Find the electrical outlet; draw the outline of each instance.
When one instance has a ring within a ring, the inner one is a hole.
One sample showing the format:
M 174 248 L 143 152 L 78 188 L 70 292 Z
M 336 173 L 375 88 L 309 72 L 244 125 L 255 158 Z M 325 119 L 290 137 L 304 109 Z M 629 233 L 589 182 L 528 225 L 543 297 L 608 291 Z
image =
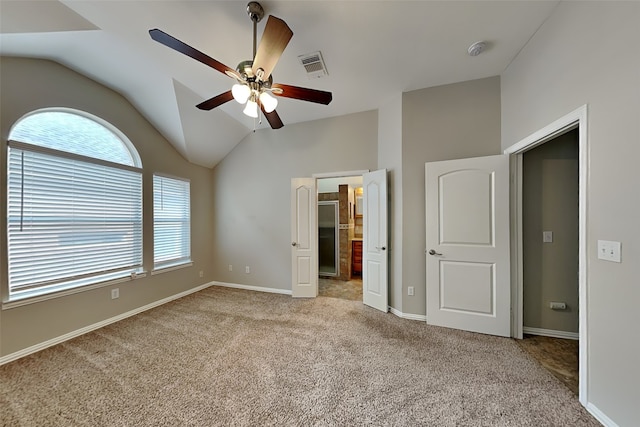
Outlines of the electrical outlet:
M 119 288 L 116 288 L 111 290 L 111 299 L 118 299 L 119 297 Z
M 232 264 L 229 264 L 228 267 L 228 269 L 230 272 L 233 271 L 233 267 Z
M 199 271 L 199 277 L 202 278 L 203 278 L 203 271 L 201 271 L 203 270 Z
M 413 286 L 409 286 L 407 289 L 408 291 L 408 295 L 410 296 L 414 296 L 414 288 Z
M 246 266 L 245 268 L 245 272 L 246 274 L 250 274 L 251 271 L 249 266 Z

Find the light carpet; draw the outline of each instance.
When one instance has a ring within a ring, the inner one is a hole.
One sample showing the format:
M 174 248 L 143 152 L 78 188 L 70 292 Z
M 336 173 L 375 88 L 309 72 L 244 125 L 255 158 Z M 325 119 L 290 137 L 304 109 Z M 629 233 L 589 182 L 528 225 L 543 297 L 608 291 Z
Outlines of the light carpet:
M 0 367 L 0 426 L 311 426 L 351 426 L 356 425 L 417 426 L 599 426 L 568 389 L 520 349 L 512 340 L 436 327 L 379 312 L 358 302 L 323 297 L 301 300 L 282 295 L 212 287 Z

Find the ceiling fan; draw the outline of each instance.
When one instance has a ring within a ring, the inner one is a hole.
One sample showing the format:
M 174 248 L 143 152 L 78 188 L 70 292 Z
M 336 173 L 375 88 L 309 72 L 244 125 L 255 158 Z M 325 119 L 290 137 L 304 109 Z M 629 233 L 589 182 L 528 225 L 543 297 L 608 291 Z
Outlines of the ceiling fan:
M 257 48 L 257 23 L 261 21 L 264 16 L 264 10 L 260 4 L 252 1 L 247 4 L 247 12 L 253 24 L 253 59 L 240 62 L 235 70 L 225 65 L 157 28 L 149 31 L 151 38 L 164 45 L 188 56 L 236 80 L 231 90 L 199 103 L 196 107 L 203 110 L 211 110 L 233 99 L 245 106 L 243 113 L 249 117 L 258 118 L 258 108 L 260 108 L 273 130 L 285 126 L 275 110 L 278 102 L 274 96 L 292 98 L 327 105 L 332 101 L 332 93 L 323 91 L 277 83 L 273 83 L 272 71 L 293 35 L 292 31 L 284 21 L 269 15 L 260 44 Z

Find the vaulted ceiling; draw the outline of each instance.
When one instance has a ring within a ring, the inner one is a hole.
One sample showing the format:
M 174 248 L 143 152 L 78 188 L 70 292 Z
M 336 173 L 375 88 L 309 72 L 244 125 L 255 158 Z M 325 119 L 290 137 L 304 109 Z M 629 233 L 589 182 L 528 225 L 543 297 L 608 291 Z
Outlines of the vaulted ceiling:
M 148 30 L 157 27 L 234 69 L 240 61 L 252 59 L 252 24 L 246 12 L 247 1 L 12 1 L 0 0 L 0 55 L 52 59 L 120 92 L 191 162 L 208 167 L 214 166 L 254 128 L 269 128 L 266 120 L 261 124 L 244 115 L 240 104 L 229 102 L 211 111 L 197 110 L 196 104 L 230 89 L 233 80 L 190 58 L 153 41 Z M 397 93 L 500 74 L 557 6 L 555 1 L 261 1 L 266 15 L 274 15 L 286 21 L 294 34 L 273 72 L 274 81 L 333 92 L 333 101 L 327 106 L 280 97 L 277 110 L 285 125 L 375 109 Z M 326 77 L 309 79 L 297 56 L 321 50 L 328 72 Z M 485 40 L 489 46 L 483 54 L 471 58 L 466 49 L 478 40 Z M 258 41 L 264 27 L 266 17 L 258 26 Z

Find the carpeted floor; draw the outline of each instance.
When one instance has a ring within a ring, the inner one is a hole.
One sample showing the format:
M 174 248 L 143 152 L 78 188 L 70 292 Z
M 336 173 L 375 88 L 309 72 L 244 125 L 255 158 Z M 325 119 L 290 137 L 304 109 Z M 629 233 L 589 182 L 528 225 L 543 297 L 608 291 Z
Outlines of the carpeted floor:
M 368 308 L 360 302 L 332 298 L 294 299 L 288 296 L 213 287 L 0 367 L 0 426 L 263 426 L 267 425 L 310 426 L 390 425 L 395 426 L 595 426 L 599 423 L 582 408 L 571 392 L 510 340 L 429 326 L 422 322 L 406 320 Z

